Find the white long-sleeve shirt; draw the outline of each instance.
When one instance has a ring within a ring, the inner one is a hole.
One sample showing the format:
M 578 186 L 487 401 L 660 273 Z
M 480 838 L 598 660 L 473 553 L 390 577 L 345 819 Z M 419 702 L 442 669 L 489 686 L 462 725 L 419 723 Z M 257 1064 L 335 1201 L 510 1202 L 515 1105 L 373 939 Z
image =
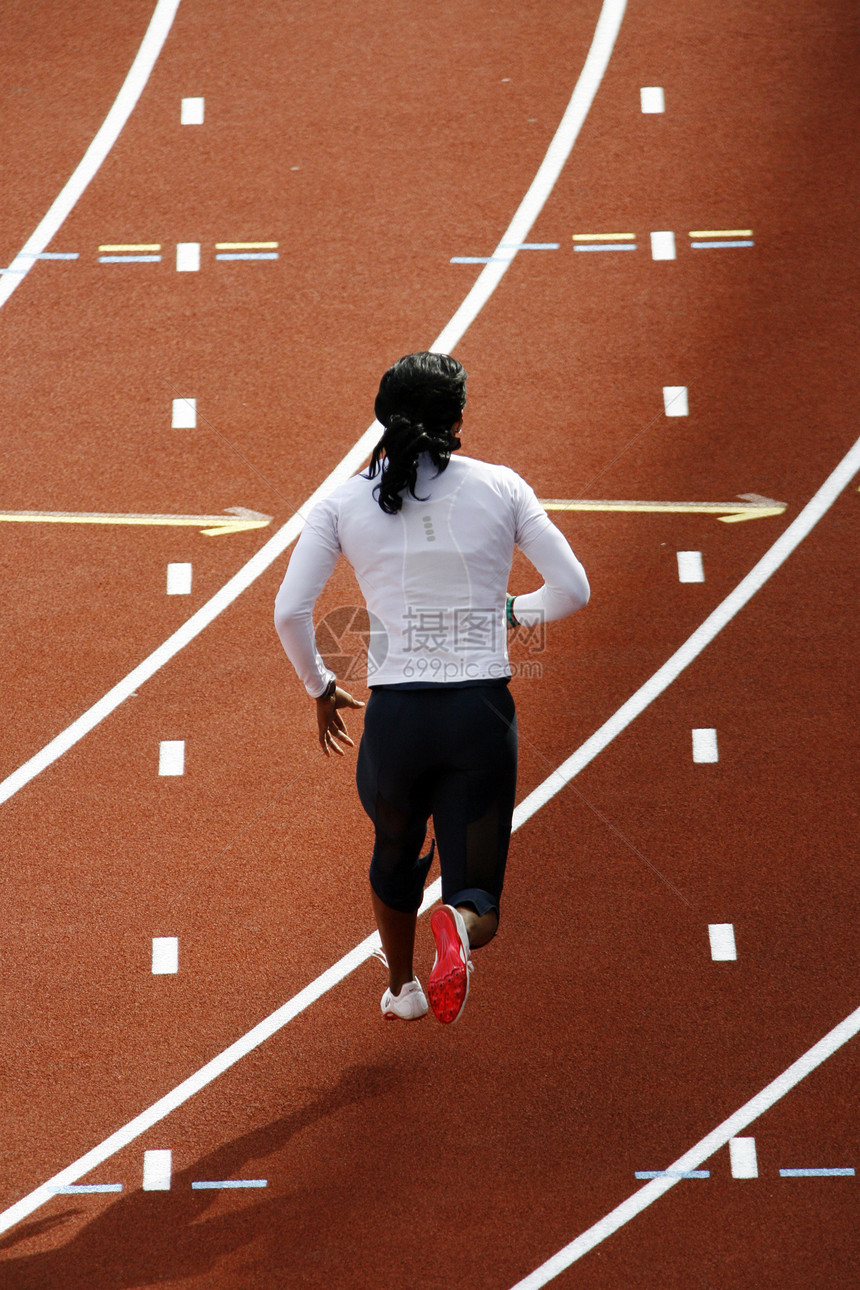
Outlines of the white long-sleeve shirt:
M 342 552 L 353 566 L 369 613 L 368 686 L 413 683 L 456 683 L 509 677 L 505 607 L 507 586 L 515 545 L 521 549 L 545 580 L 541 589 L 516 597 L 515 616 L 525 626 L 563 618 L 586 604 L 590 593 L 585 571 L 559 530 L 553 525 L 528 484 L 511 469 L 455 454 L 438 476 L 428 453 L 420 456 L 415 500 L 407 491 L 397 515 L 384 514 L 372 492 L 379 481 L 355 475 L 312 509 L 293 553 L 275 604 L 275 624 L 284 648 L 311 697 L 321 696 L 332 677 L 316 647 L 312 616 L 314 605 Z

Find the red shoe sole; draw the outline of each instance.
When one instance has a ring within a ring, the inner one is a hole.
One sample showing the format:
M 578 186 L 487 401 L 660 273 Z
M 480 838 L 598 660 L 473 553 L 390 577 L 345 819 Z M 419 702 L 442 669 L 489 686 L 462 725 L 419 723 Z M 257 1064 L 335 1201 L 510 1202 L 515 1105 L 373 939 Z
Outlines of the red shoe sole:
M 429 979 L 427 992 L 432 1010 L 439 1021 L 447 1025 L 456 1021 L 462 1011 L 468 995 L 469 983 L 468 969 L 462 958 L 462 946 L 453 915 L 445 906 L 434 912 L 431 917 L 431 928 L 436 945 L 436 960 Z

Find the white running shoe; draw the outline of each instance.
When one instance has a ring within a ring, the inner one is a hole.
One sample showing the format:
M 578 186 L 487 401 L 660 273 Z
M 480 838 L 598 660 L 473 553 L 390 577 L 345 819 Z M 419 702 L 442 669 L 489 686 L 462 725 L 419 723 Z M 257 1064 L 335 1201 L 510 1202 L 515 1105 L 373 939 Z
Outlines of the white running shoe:
M 406 983 L 397 995 L 392 994 L 391 990 L 387 989 L 381 999 L 381 1008 L 383 1016 L 386 1020 L 409 1020 L 420 1019 L 428 1012 L 428 1002 L 423 990 L 417 978 L 411 982 Z

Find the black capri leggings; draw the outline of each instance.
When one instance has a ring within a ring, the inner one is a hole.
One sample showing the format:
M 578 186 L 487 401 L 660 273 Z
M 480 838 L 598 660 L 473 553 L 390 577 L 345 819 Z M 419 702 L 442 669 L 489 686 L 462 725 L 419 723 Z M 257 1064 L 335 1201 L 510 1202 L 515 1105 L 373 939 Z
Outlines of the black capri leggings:
M 367 706 L 356 771 L 359 799 L 375 826 L 375 842 L 369 878 L 375 894 L 389 907 L 409 913 L 419 908 L 433 852 L 420 856 L 431 814 L 440 855 L 444 903 L 455 905 L 470 904 L 480 916 L 499 907 L 511 830 L 517 771 L 517 737 L 515 705 L 506 685 L 457 688 L 443 686 L 412 690 L 374 688 Z

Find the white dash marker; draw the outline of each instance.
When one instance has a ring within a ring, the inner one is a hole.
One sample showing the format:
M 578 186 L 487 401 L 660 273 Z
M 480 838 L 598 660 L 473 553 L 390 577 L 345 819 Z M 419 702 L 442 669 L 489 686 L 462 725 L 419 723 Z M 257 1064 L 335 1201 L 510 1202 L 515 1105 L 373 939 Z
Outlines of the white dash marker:
M 665 386 L 663 390 L 663 395 L 665 415 L 675 417 L 685 416 L 689 415 L 688 396 L 688 389 L 684 386 Z
M 677 553 L 678 575 L 680 583 L 703 583 L 705 578 L 702 555 L 697 551 L 679 551 Z
M 708 927 L 712 961 L 737 961 L 737 954 L 733 924 L 728 923 L 724 924 L 712 924 Z
M 180 119 L 182 125 L 201 125 L 204 121 L 205 101 L 203 97 L 186 97 L 181 100 L 181 114 Z
M 176 253 L 176 268 L 178 272 L 194 272 L 200 270 L 200 242 L 185 242 L 177 244 Z
M 196 398 L 175 398 L 172 402 L 172 428 L 190 429 L 196 427 L 197 421 Z
M 185 595 L 190 594 L 192 587 L 192 563 L 168 563 L 167 568 L 167 580 L 166 595 Z
M 758 1177 L 758 1170 L 756 1150 L 754 1137 L 736 1137 L 729 1140 L 731 1172 L 732 1178 L 746 1179 Z
M 674 232 L 670 231 L 658 231 L 650 233 L 652 260 L 676 260 L 676 252 Z
M 143 1176 L 142 1189 L 148 1191 L 167 1191 L 171 1190 L 172 1154 L 171 1150 L 148 1150 L 144 1152 Z
M 180 776 L 184 775 L 185 751 L 185 741 L 160 741 L 159 750 L 159 776 Z
M 152 941 L 152 975 L 178 974 L 178 937 L 154 937 Z
M 643 114 L 665 113 L 665 98 L 663 88 L 657 86 L 641 87 L 640 95 L 641 110 Z
M 692 729 L 692 755 L 694 763 L 705 764 L 718 762 L 719 758 L 716 729 L 710 728 Z

